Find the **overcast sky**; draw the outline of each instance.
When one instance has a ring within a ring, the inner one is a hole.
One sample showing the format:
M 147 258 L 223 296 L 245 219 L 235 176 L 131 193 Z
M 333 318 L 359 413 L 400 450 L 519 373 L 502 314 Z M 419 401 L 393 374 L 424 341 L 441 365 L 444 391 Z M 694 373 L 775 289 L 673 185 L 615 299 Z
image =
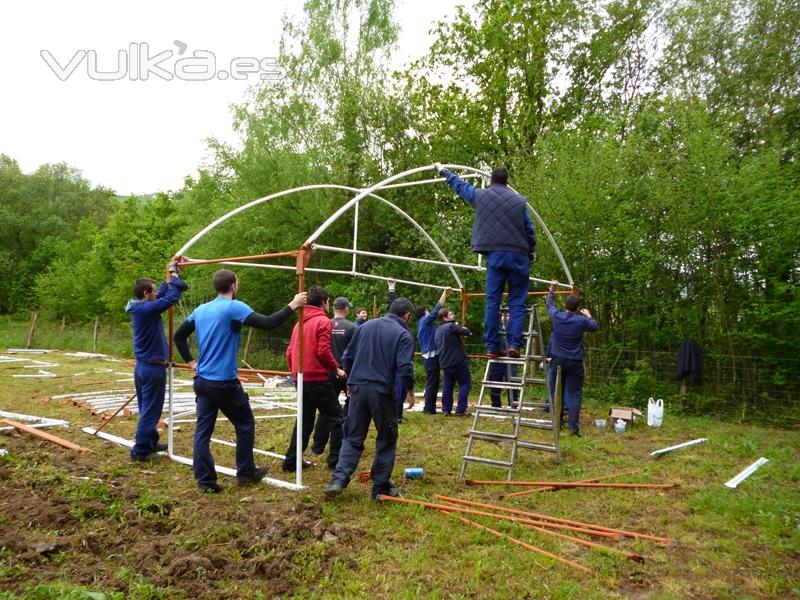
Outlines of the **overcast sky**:
M 230 104 L 241 101 L 248 86 L 254 84 L 259 76 L 271 77 L 278 72 L 268 59 L 277 56 L 282 14 L 302 15 L 302 0 L 274 0 L 270 2 L 172 0 L 168 2 L 147 0 L 124 4 L 104 1 L 66 2 L 31 0 L 4 3 L 0 40 L 0 72 L 4 81 L 0 100 L 0 152 L 18 160 L 23 171 L 31 172 L 44 163 L 65 162 L 80 169 L 93 185 L 104 185 L 124 195 L 182 188 L 184 176 L 193 174 L 208 156 L 204 140 L 211 136 L 233 143 Z M 432 39 L 428 32 L 438 20 L 453 18 L 456 4 L 471 4 L 462 0 L 397 0 L 396 17 L 401 27 L 396 68 L 426 52 Z M 188 77 L 203 78 L 213 62 L 214 79 L 187 82 Z M 149 74 L 147 80 L 131 80 L 131 73 Z M 172 55 L 159 63 L 157 54 L 172 50 Z M 121 51 L 124 63 L 119 75 L 115 75 Z M 180 59 L 198 57 L 194 65 Z M 148 55 L 151 59 L 150 70 L 143 63 Z

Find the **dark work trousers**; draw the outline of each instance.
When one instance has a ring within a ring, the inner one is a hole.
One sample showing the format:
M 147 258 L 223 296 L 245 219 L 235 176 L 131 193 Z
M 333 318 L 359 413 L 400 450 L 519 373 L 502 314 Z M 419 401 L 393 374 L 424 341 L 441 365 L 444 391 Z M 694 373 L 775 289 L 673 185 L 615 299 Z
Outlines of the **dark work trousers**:
M 383 391 L 378 386 L 370 384 L 350 385 L 350 396 L 349 409 L 344 425 L 344 437 L 333 480 L 346 486 L 357 467 L 364 449 L 364 442 L 368 433 L 370 422 L 374 422 L 377 433 L 375 451 L 371 472 L 373 484 L 372 493 L 373 497 L 389 490 L 392 486 L 390 478 L 394 466 L 398 433 L 396 411 L 392 392 Z
M 134 379 L 137 403 L 139 412 L 134 445 L 130 452 L 131 458 L 143 457 L 155 452 L 159 437 L 157 430 L 157 425 L 162 413 L 165 395 L 166 373 L 166 365 L 149 363 L 142 361 L 137 361 L 134 372 Z
M 582 401 L 584 378 L 584 365 L 583 360 L 575 360 L 558 357 L 553 357 L 550 363 L 548 377 L 551 394 L 555 401 L 555 393 L 557 369 L 561 365 L 563 397 L 563 412 L 567 412 L 569 417 L 568 424 L 570 433 L 580 433 L 580 423 L 579 419 Z
M 523 344 L 523 331 L 526 312 L 526 303 L 529 287 L 530 262 L 527 255 L 506 251 L 491 251 L 486 258 L 486 302 L 484 332 L 484 337 L 488 352 L 494 352 L 500 349 L 501 340 L 500 335 L 501 318 L 500 309 L 504 287 L 508 283 L 508 296 L 509 316 L 506 328 L 508 348 L 520 349 Z
M 316 455 L 322 455 L 328 443 L 331 433 L 330 424 L 323 414 L 318 413 L 313 434 L 312 453 Z M 336 377 L 334 374 L 329 380 L 333 387 L 336 395 L 337 403 L 341 392 L 347 392 L 346 380 Z M 342 423 L 343 418 L 346 413 L 342 412 Z M 345 402 L 345 411 L 348 404 Z
M 494 362 L 489 366 L 488 381 L 509 382 L 509 377 L 516 377 L 517 373 L 517 364 L 506 364 L 498 362 Z M 502 388 L 490 388 L 490 393 L 491 405 L 494 407 L 501 407 L 502 403 L 501 400 L 503 391 L 508 392 L 508 402 L 510 407 L 516 402 L 518 391 L 509 389 L 505 390 Z
M 426 375 L 426 381 L 424 395 L 424 404 L 423 413 L 436 414 L 436 404 L 440 383 L 440 368 L 438 355 L 430 358 L 423 358 L 423 364 Z
M 342 416 L 337 394 L 332 384 L 327 381 L 303 382 L 303 418 L 302 451 L 306 451 L 314 426 L 315 415 L 318 411 L 321 420 L 327 421 L 330 431 L 330 447 L 327 463 L 332 469 L 338 461 L 342 438 Z M 297 431 L 297 423 L 295 423 L 283 465 L 284 470 L 291 471 L 296 471 Z
M 193 459 L 193 470 L 199 486 L 216 482 L 215 464 L 209 446 L 215 427 L 218 411 L 222 412 L 236 429 L 236 456 L 237 476 L 252 476 L 255 471 L 255 463 L 253 455 L 255 428 L 255 422 L 249 401 L 249 397 L 244 391 L 239 380 L 213 381 L 197 376 L 194 380 L 193 388 L 196 395 L 197 415 L 197 424 L 194 438 Z
M 451 414 L 453 403 L 453 395 L 456 381 L 459 386 L 458 400 L 456 408 L 456 414 L 462 414 L 466 412 L 468 405 L 468 397 L 471 387 L 471 377 L 466 359 L 455 365 L 448 367 L 442 369 L 443 373 L 442 398 L 442 411 L 446 414 Z

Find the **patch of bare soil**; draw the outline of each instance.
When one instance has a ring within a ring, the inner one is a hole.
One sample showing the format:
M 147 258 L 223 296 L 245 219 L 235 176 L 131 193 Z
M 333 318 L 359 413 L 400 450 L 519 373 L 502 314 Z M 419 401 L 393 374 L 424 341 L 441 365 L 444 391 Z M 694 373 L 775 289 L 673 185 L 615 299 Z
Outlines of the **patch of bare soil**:
M 310 568 L 315 581 L 326 576 L 337 561 L 349 565 L 353 545 L 367 534 L 324 519 L 318 504 L 300 502 L 289 491 L 275 502 L 259 502 L 259 487 L 228 491 L 219 495 L 199 495 L 193 488 L 190 471 L 183 474 L 179 489 L 151 489 L 143 484 L 136 467 L 123 463 L 118 452 L 109 458 L 95 454 L 76 455 L 24 437 L 14 440 L 14 453 L 24 459 L 0 465 L 0 577 L 0 588 L 20 592 L 37 582 L 59 579 L 98 590 L 126 591 L 137 574 L 153 585 L 169 588 L 169 597 L 219 598 L 232 588 L 278 596 L 293 592 L 296 580 L 308 581 Z M 111 477 L 96 464 L 103 459 L 113 463 L 120 476 Z M 143 494 L 158 494 L 159 502 L 142 501 Z M 156 472 L 163 467 L 157 464 L 146 468 Z M 243 495 L 250 495 L 254 501 L 241 502 Z

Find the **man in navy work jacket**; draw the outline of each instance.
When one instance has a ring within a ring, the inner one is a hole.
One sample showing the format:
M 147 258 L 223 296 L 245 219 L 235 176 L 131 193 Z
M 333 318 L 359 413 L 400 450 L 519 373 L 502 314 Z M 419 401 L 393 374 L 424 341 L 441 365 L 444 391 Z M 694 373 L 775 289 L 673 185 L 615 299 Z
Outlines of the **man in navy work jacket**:
M 343 368 L 348 375 L 348 385 L 350 392 L 350 404 L 344 427 L 344 437 L 337 466 L 331 482 L 323 490 L 327 497 L 337 497 L 348 484 L 363 452 L 370 421 L 374 421 L 377 432 L 375 452 L 371 471 L 373 500 L 379 494 L 399 496 L 399 490 L 392 485 L 390 478 L 394 466 L 398 433 L 397 417 L 393 397 L 396 375 L 402 379 L 407 389 L 413 389 L 414 380 L 412 360 L 414 343 L 407 326 L 413 307 L 409 300 L 401 297 L 393 301 L 386 316 L 368 321 L 357 329 L 343 357 Z
M 587 309 L 581 309 L 579 315 L 577 311 L 578 299 L 575 295 L 566 296 L 565 303 L 566 312 L 555 308 L 555 298 L 554 289 L 558 282 L 554 282 L 550 287 L 546 305 L 553 327 L 547 354 L 552 358 L 549 370 L 549 381 L 551 396 L 555 396 L 556 368 L 561 367 L 564 396 L 564 408 L 569 414 L 569 434 L 580 437 L 579 417 L 581 408 L 584 379 L 584 358 L 583 333 L 587 331 L 592 332 L 597 330 L 598 325 Z
M 133 288 L 134 298 L 128 302 L 125 311 L 131 315 L 136 363 L 134 374 L 134 380 L 139 413 L 134 445 L 130 453 L 131 461 L 149 461 L 156 457 L 156 452 L 168 450 L 166 444 L 158 444 L 157 423 L 162 413 L 165 395 L 166 373 L 168 354 L 168 347 L 161 317 L 162 313 L 178 302 L 182 293 L 189 287 L 178 277 L 178 267 L 172 262 L 167 266 L 170 273 L 170 283 L 163 282 L 157 291 L 154 280 L 147 278 L 139 278 L 135 280 Z
M 267 467 L 256 467 L 253 455 L 255 428 L 255 422 L 249 400 L 237 377 L 237 355 L 243 325 L 265 330 L 276 328 L 290 317 L 296 309 L 306 303 L 306 292 L 297 294 L 290 303 L 281 310 L 269 316 L 261 315 L 236 298 L 239 288 L 237 275 L 228 269 L 221 269 L 214 273 L 212 281 L 217 298 L 196 308 L 174 335 L 175 344 L 184 360 L 196 373 L 193 386 L 195 391 L 197 420 L 193 452 L 193 470 L 200 492 L 219 492 L 222 488 L 217 483 L 214 461 L 209 446 L 219 410 L 226 416 L 235 428 L 237 441 L 236 446 L 237 484 L 241 486 L 256 483 L 266 475 Z M 196 332 L 199 354 L 198 361 L 193 360 L 188 343 L 188 336 Z
M 446 300 L 450 288 L 445 288 L 438 301 L 434 306 L 432 311 L 428 310 L 426 306 L 420 305 L 415 308 L 415 314 L 417 321 L 417 335 L 426 375 L 423 414 L 436 414 L 436 403 L 440 382 L 440 365 L 435 342 L 435 336 L 436 328 L 435 321 Z
M 459 385 L 458 401 L 455 413 L 456 416 L 467 416 L 468 397 L 471 386 L 471 376 L 464 344 L 462 337 L 471 335 L 470 330 L 455 323 L 455 316 L 452 310 L 443 307 L 439 312 L 440 325 L 436 328 L 435 341 L 438 356 L 444 376 L 444 381 L 442 389 L 442 411 L 446 417 L 451 414 L 453 402 L 453 394 L 455 383 Z
M 437 163 L 433 166 L 439 174 L 444 176 L 450 188 L 469 204 L 476 209 L 472 232 L 471 245 L 473 252 L 486 255 L 486 300 L 484 336 L 488 354 L 492 357 L 501 356 L 500 341 L 500 308 L 504 287 L 508 284 L 509 317 L 507 330 L 508 340 L 507 356 L 514 358 L 519 357 L 519 350 L 522 345 L 526 303 L 529 286 L 530 263 L 535 259 L 536 237 L 525 199 L 508 188 L 508 172 L 502 167 L 493 169 L 489 188 L 479 189 L 446 170 Z

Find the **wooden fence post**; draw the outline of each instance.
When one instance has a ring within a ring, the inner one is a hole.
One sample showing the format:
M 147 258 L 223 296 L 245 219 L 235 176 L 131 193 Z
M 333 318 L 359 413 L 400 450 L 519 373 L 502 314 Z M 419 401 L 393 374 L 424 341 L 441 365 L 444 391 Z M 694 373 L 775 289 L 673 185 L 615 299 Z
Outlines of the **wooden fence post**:
M 248 333 L 245 346 L 244 348 L 242 362 L 246 362 L 248 354 L 253 329 L 254 328 L 250 327 L 248 329 Z
M 95 321 L 93 335 L 93 341 L 92 352 L 96 354 L 97 348 L 97 339 L 99 324 L 99 315 L 97 315 Z
M 34 311 L 31 316 L 31 321 L 25 347 L 28 350 L 31 346 L 33 337 L 36 323 L 38 316 L 38 311 Z
M 59 332 L 59 336 L 63 335 L 65 328 L 65 316 L 62 316 L 62 320 Z

